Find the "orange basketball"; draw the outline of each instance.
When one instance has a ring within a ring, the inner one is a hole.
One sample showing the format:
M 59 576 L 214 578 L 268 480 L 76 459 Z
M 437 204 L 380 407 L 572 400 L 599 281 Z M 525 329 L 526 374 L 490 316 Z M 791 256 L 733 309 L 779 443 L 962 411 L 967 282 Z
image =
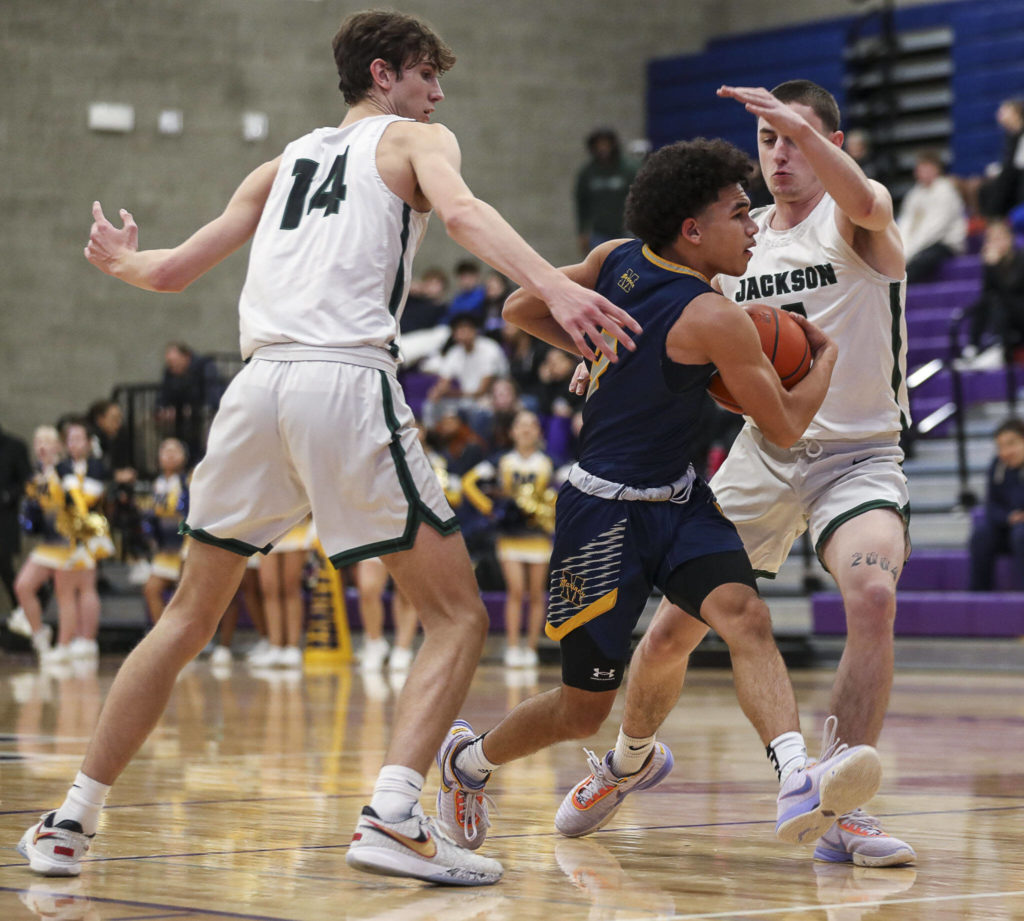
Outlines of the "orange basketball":
M 803 329 L 795 319 L 787 312 L 768 305 L 754 303 L 746 306 L 745 310 L 754 323 L 760 337 L 762 349 L 771 362 L 787 391 L 804 378 L 811 366 L 811 350 Z M 708 392 L 718 405 L 731 412 L 743 413 L 742 407 L 735 401 L 716 371 L 708 387 Z

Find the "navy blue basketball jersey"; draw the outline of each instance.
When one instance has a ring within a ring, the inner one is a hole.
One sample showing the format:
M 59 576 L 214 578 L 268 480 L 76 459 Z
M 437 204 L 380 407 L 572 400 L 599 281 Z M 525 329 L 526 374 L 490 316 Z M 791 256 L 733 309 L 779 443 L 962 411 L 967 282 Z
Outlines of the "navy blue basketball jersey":
M 614 349 L 620 359 L 613 365 L 601 353 L 591 367 L 590 383 L 583 411 L 582 442 L 579 463 L 585 471 L 609 480 L 636 487 L 669 485 L 684 474 L 692 460 L 692 446 L 713 364 L 683 365 L 671 361 L 666 354 L 667 333 L 693 298 L 713 290 L 704 276 L 684 266 L 664 260 L 639 241 L 631 241 L 615 249 L 604 261 L 595 289 L 634 317 L 643 327 L 633 352 L 621 347 L 605 333 L 603 348 Z

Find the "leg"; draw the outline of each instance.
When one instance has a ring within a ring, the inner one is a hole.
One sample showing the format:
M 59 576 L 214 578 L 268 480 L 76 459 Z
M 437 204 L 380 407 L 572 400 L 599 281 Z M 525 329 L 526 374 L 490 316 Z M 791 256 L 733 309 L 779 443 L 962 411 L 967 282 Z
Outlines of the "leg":
M 242 578 L 241 591 L 246 607 L 255 629 L 261 637 L 265 637 L 267 633 L 266 618 L 264 608 L 262 592 L 260 586 L 258 570 L 247 568 Z
M 84 571 L 78 575 L 78 600 L 79 622 L 78 635 L 94 641 L 98 635 L 101 605 L 97 589 L 97 571 L 93 569 Z
M 22 566 L 15 580 L 14 589 L 16 600 L 23 610 L 34 634 L 42 628 L 42 616 L 43 612 L 38 597 L 38 590 L 52 577 L 54 570 L 28 559 Z
M 875 509 L 854 518 L 840 526 L 828 540 L 824 553 L 825 564 L 837 582 L 844 601 L 847 623 L 847 639 L 832 691 L 831 712 L 838 717 L 841 737 L 850 744 L 876 744 L 882 728 L 893 679 L 894 657 L 893 628 L 896 610 L 896 584 L 905 556 L 904 522 L 897 512 L 886 509 Z
M 302 575 L 308 551 L 300 550 L 285 553 L 281 562 L 285 636 L 285 645 L 297 648 L 301 642 L 304 617 L 304 608 L 302 594 Z
M 677 702 L 684 683 L 689 656 L 708 632 L 708 627 L 665 599 L 663 599 L 647 631 L 634 652 L 628 674 L 625 707 L 621 728 L 629 737 L 642 738 L 654 736 Z
M 384 613 L 382 594 L 386 586 L 388 570 L 385 563 L 378 559 L 369 559 L 360 562 L 357 567 L 357 585 L 359 594 L 360 612 L 365 640 L 379 640 L 383 638 Z
M 734 682 L 741 708 L 765 745 L 784 733 L 799 731 L 799 719 L 794 693 L 783 661 L 773 637 L 768 607 L 749 586 L 729 582 L 713 590 L 701 605 L 701 615 L 707 624 L 716 630 L 728 647 L 732 663 Z
M 510 649 L 519 647 L 522 621 L 522 607 L 524 587 L 524 564 L 517 560 L 511 560 L 500 556 L 500 563 L 506 586 L 505 618 L 506 638 L 507 645 Z
M 273 647 L 283 647 L 285 643 L 285 614 L 282 602 L 281 554 L 269 554 L 260 561 L 259 578 L 267 629 L 267 638 Z
M 392 736 L 384 763 L 407 766 L 425 776 L 448 728 L 456 716 L 464 700 L 481 654 L 488 627 L 488 618 L 478 592 L 469 556 L 460 535 L 443 537 L 428 526 L 421 526 L 412 549 L 386 556 L 385 564 L 398 585 L 420 616 L 424 631 L 424 640 L 396 706 Z
M 74 577 L 76 573 L 66 570 L 55 570 L 54 575 L 54 584 L 58 610 L 58 646 L 64 647 L 68 645 L 76 634 L 77 622 L 77 588 Z
M 179 673 L 209 642 L 226 607 L 236 590 L 245 567 L 245 558 L 218 547 L 196 542 L 190 550 L 179 586 L 160 621 L 124 661 L 110 690 L 82 766 L 83 774 L 103 784 L 112 784 L 150 733 L 163 713 Z
M 970 572 L 969 577 L 969 590 L 974 591 L 992 591 L 996 556 L 1002 543 L 1002 530 L 985 519 L 978 522 L 972 531 L 969 544 Z
M 527 568 L 529 603 L 529 616 L 527 632 L 527 647 L 535 652 L 538 645 L 539 639 L 546 617 L 547 610 L 548 568 L 548 563 L 528 563 Z
M 170 588 L 172 583 L 168 580 L 158 576 L 150 575 L 143 588 L 143 594 L 152 625 L 156 624 L 162 615 L 166 606 L 164 599 L 165 592 Z
M 418 630 L 419 621 L 415 607 L 410 603 L 404 594 L 396 589 L 392 602 L 392 611 L 395 624 L 395 632 L 394 643 L 395 649 L 411 650 Z

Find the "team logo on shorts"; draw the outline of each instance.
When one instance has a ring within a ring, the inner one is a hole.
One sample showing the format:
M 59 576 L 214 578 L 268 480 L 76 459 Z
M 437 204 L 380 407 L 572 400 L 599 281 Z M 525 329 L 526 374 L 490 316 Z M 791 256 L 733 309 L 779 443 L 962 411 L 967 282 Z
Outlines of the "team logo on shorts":
M 585 578 L 563 569 L 560 574 L 558 588 L 558 594 L 565 602 L 574 607 L 580 607 L 584 604 L 585 592 Z

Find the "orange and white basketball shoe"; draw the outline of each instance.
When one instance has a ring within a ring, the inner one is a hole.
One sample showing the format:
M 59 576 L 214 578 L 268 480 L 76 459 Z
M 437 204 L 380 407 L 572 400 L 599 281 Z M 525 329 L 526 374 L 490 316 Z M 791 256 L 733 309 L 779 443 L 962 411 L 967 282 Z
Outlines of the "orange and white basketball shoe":
M 603 759 L 599 759 L 593 751 L 585 749 L 591 774 L 577 785 L 565 796 L 556 814 L 555 825 L 558 832 L 567 837 L 578 837 L 586 835 L 604 826 L 612 817 L 628 794 L 654 787 L 664 779 L 673 768 L 674 761 L 670 748 L 659 742 L 655 742 L 653 750 L 641 770 L 625 777 L 619 777 L 611 770 L 613 751 L 607 752 Z

